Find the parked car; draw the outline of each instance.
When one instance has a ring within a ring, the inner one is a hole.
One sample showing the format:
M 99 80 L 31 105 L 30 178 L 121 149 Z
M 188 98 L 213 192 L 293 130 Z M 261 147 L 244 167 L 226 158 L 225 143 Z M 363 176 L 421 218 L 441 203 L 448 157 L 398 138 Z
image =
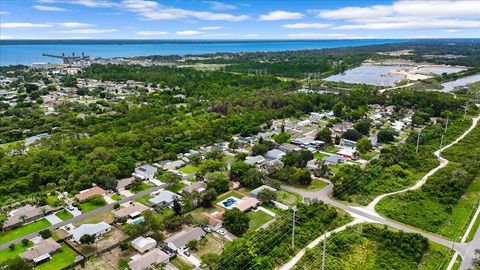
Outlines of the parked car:
M 183 252 L 185 256 L 189 257 L 191 255 L 189 251 L 187 250 L 186 250 Z
M 213 231 L 212 230 L 209 226 L 207 226 L 203 228 L 205 232 L 209 233 Z
M 221 229 L 216 231 L 218 232 L 216 233 L 218 233 L 223 236 L 225 236 L 226 233 L 225 230 Z

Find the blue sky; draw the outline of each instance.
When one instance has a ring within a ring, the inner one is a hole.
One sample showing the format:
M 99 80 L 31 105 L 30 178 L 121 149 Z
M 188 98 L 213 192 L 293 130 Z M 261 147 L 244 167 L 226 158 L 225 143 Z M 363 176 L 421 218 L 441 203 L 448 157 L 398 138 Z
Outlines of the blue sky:
M 406 1 L 377 1 L 283 0 L 230 1 L 145 0 L 38 0 L 32 1 L 0 0 L 0 39 L 7 39 L 210 39 L 325 39 L 390 38 L 480 38 L 480 0 L 455 1 L 451 0 L 435 1 L 426 0 Z

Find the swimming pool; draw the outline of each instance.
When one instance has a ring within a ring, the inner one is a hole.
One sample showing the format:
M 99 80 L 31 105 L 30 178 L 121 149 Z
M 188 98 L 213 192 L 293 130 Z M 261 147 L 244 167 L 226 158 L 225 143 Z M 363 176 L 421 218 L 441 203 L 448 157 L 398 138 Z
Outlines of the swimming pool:
M 241 200 L 235 197 L 231 196 L 232 197 L 227 198 L 222 201 L 218 203 L 218 205 L 227 209 L 230 209 L 234 207 L 234 206 Z

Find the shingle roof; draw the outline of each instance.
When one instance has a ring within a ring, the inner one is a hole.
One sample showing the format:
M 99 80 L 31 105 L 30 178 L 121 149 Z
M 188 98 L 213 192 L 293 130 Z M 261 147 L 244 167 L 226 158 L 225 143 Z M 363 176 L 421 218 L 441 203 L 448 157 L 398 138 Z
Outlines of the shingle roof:
M 173 244 L 176 248 L 179 248 L 185 246 L 189 241 L 194 240 L 198 240 L 203 236 L 205 235 L 205 231 L 202 229 L 198 227 L 193 227 L 195 228 L 191 228 L 188 230 L 180 232 L 165 240 L 165 243 L 169 243 Z
M 168 261 L 169 260 L 169 256 L 158 248 L 156 248 L 144 254 L 133 260 L 128 263 L 130 269 L 135 270 L 142 270 L 147 269 L 152 265 L 155 263 L 159 263 Z
M 155 205 L 158 204 L 162 203 L 166 203 L 168 204 L 173 202 L 174 201 L 174 197 L 178 197 L 179 198 L 180 196 L 170 191 L 166 190 L 162 190 L 159 194 L 149 200 L 149 202 Z
M 137 202 L 133 204 L 115 211 L 113 211 L 113 213 L 117 218 L 120 217 L 125 217 L 133 213 L 138 212 L 142 212 L 148 210 L 148 207 L 147 207 L 140 203 Z
M 33 260 L 41 256 L 52 253 L 56 251 L 61 248 L 61 245 L 51 238 L 49 238 L 39 242 L 39 243 L 30 248 L 26 251 L 20 254 L 20 257 L 27 260 Z
M 97 195 L 101 195 L 105 193 L 105 190 L 97 186 L 96 186 L 89 189 L 82 191 L 78 194 L 75 195 L 75 198 L 79 201 L 83 201 L 87 199 L 92 196 Z
M 72 233 L 74 240 L 78 242 L 82 236 L 87 234 L 90 235 L 94 235 L 98 233 L 111 228 L 111 226 L 107 223 L 103 221 L 96 224 L 83 224 L 78 227 L 72 231 Z

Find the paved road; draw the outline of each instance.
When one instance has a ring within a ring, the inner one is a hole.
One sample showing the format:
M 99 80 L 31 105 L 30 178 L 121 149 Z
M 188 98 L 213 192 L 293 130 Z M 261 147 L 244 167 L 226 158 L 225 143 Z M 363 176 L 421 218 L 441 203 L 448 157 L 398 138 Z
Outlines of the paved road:
M 83 219 L 97 214 L 108 210 L 112 210 L 115 203 L 112 203 L 93 210 L 72 218 L 50 226 L 44 229 L 53 230 L 63 226 Z M 151 193 L 155 191 L 163 188 L 169 185 L 167 184 L 161 184 L 163 185 L 153 187 L 135 194 L 132 196 L 124 198 L 117 202 L 121 204 L 135 199 Z M 15 244 L 19 243 L 23 239 L 31 239 L 39 235 L 39 231 L 32 233 L 17 239 L 4 243 L 0 245 L 0 250 L 7 248 L 10 244 L 15 243 Z

